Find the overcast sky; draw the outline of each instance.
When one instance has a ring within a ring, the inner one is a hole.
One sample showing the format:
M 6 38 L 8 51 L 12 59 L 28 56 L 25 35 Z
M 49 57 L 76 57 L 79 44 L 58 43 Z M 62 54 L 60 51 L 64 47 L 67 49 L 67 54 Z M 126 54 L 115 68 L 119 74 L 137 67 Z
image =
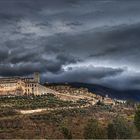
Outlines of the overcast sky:
M 0 76 L 11 76 L 20 75 L 18 76 L 30 75 L 35 71 L 40 71 L 43 80 L 49 82 L 80 82 L 97 84 L 122 89 L 140 89 L 140 0 L 0 0 Z

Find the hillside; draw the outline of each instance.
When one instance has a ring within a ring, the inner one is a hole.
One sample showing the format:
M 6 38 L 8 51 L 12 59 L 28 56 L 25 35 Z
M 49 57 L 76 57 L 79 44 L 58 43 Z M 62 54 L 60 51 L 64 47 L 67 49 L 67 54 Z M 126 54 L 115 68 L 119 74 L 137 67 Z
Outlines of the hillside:
M 115 106 L 109 106 L 101 104 L 96 104 L 96 105 L 81 107 L 82 104 L 78 102 L 63 101 L 51 95 L 45 95 L 45 96 L 11 97 L 12 98 L 6 97 L 0 97 L 0 137 L 2 139 L 85 139 L 84 133 L 87 129 L 88 124 L 93 118 L 97 120 L 100 126 L 103 131 L 103 136 L 100 136 L 100 138 L 108 139 L 107 132 L 107 128 L 109 123 L 115 119 L 118 114 L 123 117 L 126 121 L 128 125 L 131 125 L 131 127 L 135 128 L 133 124 L 134 112 L 134 108 L 128 107 L 124 104 L 120 104 Z M 133 134 L 133 138 L 139 138 L 138 132 L 137 134 Z M 36 111 L 36 109 L 42 109 L 42 111 Z M 81 105 L 78 108 L 77 105 Z
M 87 88 L 88 88 L 89 91 L 103 96 L 107 95 L 112 98 L 124 99 L 127 100 L 125 99 L 129 100 L 140 101 L 140 90 L 118 90 L 111 88 L 105 87 L 100 85 L 94 84 L 78 83 L 67 83 L 67 85 L 71 85 L 73 87 L 82 88 L 80 87 Z M 50 85 L 65 85 L 65 83 L 53 83 Z

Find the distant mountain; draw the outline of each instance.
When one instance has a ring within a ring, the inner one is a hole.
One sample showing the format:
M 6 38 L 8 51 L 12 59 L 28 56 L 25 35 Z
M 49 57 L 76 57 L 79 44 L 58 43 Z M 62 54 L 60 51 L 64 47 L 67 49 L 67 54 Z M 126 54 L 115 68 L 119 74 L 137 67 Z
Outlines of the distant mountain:
M 94 84 L 78 83 L 67 83 L 67 85 L 71 85 L 73 87 L 79 88 L 81 87 L 88 88 L 89 91 L 97 94 L 100 95 L 104 96 L 107 95 L 112 98 L 114 98 L 128 100 L 140 101 L 140 90 L 118 90 L 111 88 L 106 87 L 99 85 Z M 55 85 L 66 85 L 63 83 L 58 83 L 60 84 L 56 83 L 58 84 L 52 84 Z

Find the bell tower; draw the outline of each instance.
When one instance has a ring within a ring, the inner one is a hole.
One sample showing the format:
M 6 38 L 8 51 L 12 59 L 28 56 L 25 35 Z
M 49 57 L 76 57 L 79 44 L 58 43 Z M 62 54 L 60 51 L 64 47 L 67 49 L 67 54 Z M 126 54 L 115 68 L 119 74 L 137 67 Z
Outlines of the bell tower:
M 38 83 L 40 83 L 40 76 L 39 72 L 35 72 L 34 75 L 34 81 Z

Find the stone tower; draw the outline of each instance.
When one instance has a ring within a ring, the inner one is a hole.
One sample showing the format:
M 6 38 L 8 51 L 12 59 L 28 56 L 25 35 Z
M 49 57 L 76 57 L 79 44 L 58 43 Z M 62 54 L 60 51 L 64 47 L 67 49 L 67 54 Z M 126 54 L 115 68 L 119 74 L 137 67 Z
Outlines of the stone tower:
M 34 75 L 34 81 L 38 82 L 39 84 L 40 82 L 40 76 L 39 72 L 35 72 Z

